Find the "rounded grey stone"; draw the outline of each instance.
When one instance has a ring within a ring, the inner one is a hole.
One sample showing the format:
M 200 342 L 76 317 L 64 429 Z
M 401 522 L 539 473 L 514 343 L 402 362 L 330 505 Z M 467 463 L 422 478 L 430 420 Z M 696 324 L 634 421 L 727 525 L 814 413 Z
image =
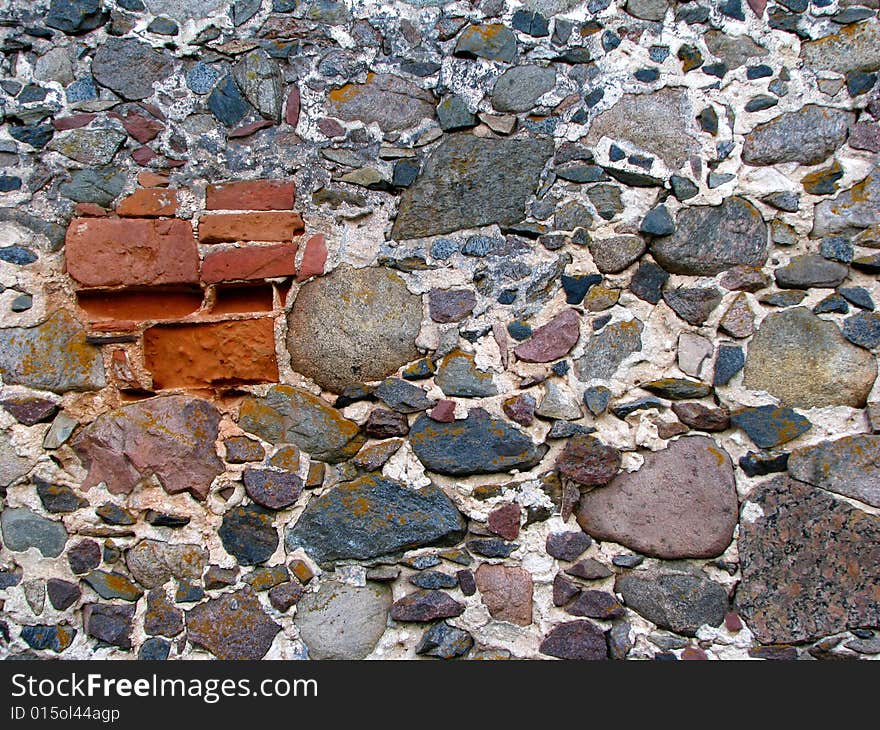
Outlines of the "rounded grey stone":
M 0 515 L 0 527 L 2 531 L 3 540 L 6 548 L 16 552 L 22 552 L 32 547 L 36 548 L 46 557 L 57 557 L 63 550 L 68 538 L 68 533 L 62 522 L 50 520 L 25 507 L 17 508 L 5 507 Z
M 525 65 L 511 68 L 504 72 L 496 82 L 491 95 L 492 104 L 495 109 L 504 112 L 526 112 L 532 109 L 540 97 L 552 90 L 556 82 L 556 71 L 552 68 L 544 68 L 533 65 Z

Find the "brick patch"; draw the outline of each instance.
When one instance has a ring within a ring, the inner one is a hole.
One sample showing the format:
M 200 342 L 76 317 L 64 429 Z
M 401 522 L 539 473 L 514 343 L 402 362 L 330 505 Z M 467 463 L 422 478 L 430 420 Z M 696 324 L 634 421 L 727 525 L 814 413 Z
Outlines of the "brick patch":
M 199 242 L 205 244 L 233 242 L 274 241 L 283 242 L 290 241 L 304 230 L 303 222 L 298 214 L 286 212 L 262 212 L 252 213 L 210 214 L 201 217 L 198 228 Z
M 225 281 L 248 280 L 296 275 L 295 259 L 297 243 L 266 246 L 252 246 L 240 248 L 234 248 L 206 254 L 202 267 L 202 280 L 206 283 L 215 283 Z
M 295 185 L 290 182 L 271 180 L 262 180 L 258 181 L 242 181 L 208 186 L 206 193 L 206 210 L 284 211 L 293 209 L 295 197 Z

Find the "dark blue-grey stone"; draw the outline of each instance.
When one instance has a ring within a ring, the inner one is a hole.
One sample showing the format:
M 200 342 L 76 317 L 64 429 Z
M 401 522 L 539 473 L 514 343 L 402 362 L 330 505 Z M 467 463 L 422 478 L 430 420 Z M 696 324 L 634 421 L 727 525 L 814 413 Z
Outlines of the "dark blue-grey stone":
M 401 413 L 414 413 L 423 411 L 436 405 L 436 401 L 429 399 L 423 389 L 398 378 L 387 378 L 375 389 L 375 396 L 381 400 L 390 408 Z
M 763 198 L 764 202 L 780 210 L 788 212 L 796 212 L 799 210 L 800 194 L 793 192 L 788 191 L 772 193 Z
M 450 589 L 455 588 L 458 584 L 458 580 L 456 576 L 438 571 L 427 570 L 419 573 L 410 578 L 410 583 L 424 589 Z
M 557 167 L 554 171 L 558 177 L 569 182 L 580 183 L 588 183 L 604 181 L 608 179 L 604 171 L 600 166 L 588 164 L 576 163 L 572 163 L 561 167 Z
M 566 295 L 566 302 L 569 304 L 580 304 L 590 289 L 594 286 L 601 283 L 604 277 L 598 274 L 589 274 L 587 275 L 562 275 L 561 282 Z
M 134 12 L 140 12 L 146 10 L 144 3 L 140 0 L 117 0 L 117 4 L 122 8 Z
M 66 89 L 65 94 L 66 98 L 69 103 L 94 100 L 98 98 L 98 92 L 93 79 L 90 75 L 72 82 Z
M 653 45 L 649 48 L 649 56 L 651 60 L 657 63 L 663 63 L 669 55 L 670 51 L 669 46 Z
M 433 485 L 415 489 L 376 475 L 368 475 L 351 482 L 342 483 L 318 497 L 313 497 L 294 526 L 287 530 L 285 544 L 288 550 L 302 548 L 319 563 L 351 559 L 364 560 L 380 556 L 397 554 L 407 550 L 430 545 L 453 545 L 461 540 L 466 530 L 466 520 L 441 489 Z
M 722 173 L 710 172 L 707 177 L 707 185 L 709 189 L 715 189 L 729 182 L 735 178 L 735 174 L 731 173 Z
M 864 310 L 873 311 L 875 307 L 874 303 L 870 294 L 864 287 L 843 287 L 838 290 L 839 294 L 852 304 Z
M 673 193 L 679 201 L 687 200 L 696 196 L 699 192 L 699 188 L 694 182 L 687 178 L 679 175 L 673 175 L 670 179 L 670 183 L 672 187 Z
M 778 98 L 767 95 L 757 95 L 748 101 L 744 107 L 746 112 L 752 113 L 765 110 L 773 107 L 778 104 Z
M 739 465 L 742 470 L 748 477 L 763 476 L 773 473 L 782 472 L 787 470 L 789 454 L 785 452 L 779 453 L 757 452 L 749 451 L 747 454 L 739 459 Z
M 232 76 L 228 75 L 216 85 L 208 98 L 208 107 L 218 120 L 227 127 L 233 127 L 239 124 L 251 108 L 242 95 Z
M 756 445 L 763 449 L 773 448 L 796 438 L 810 429 L 812 425 L 810 421 L 790 408 L 771 405 L 753 407 L 747 407 L 731 413 L 731 420 L 732 424 L 743 430 Z
M 166 661 L 170 653 L 171 645 L 169 641 L 156 637 L 152 637 L 145 640 L 138 652 L 138 659 L 145 661 Z
M 535 466 L 549 449 L 545 444 L 535 445 L 529 436 L 503 420 L 492 417 L 482 409 L 476 408 L 469 411 L 467 418 L 450 423 L 437 423 L 424 414 L 416 420 L 410 432 L 410 442 L 416 455 L 428 470 L 454 476 L 503 472 L 512 469 L 527 470 Z
M 644 68 L 638 70 L 634 73 L 634 77 L 639 81 L 645 83 L 652 83 L 659 79 L 659 69 L 655 68 Z
M 651 397 L 645 397 L 623 403 L 620 403 L 612 407 L 612 413 L 618 418 L 623 420 L 631 414 L 640 410 L 651 409 L 661 409 L 664 405 L 659 399 Z
M 829 260 L 844 263 L 849 263 L 853 260 L 854 251 L 852 243 L 848 238 L 840 236 L 824 238 L 820 244 L 820 253 L 822 257 Z
M 69 646 L 77 632 L 74 628 L 70 627 L 43 625 L 22 626 L 20 636 L 33 650 L 49 650 L 59 653 Z
M 510 556 L 515 550 L 519 548 L 519 544 L 505 541 L 497 538 L 480 538 L 471 540 L 466 543 L 467 548 L 472 552 L 484 557 L 493 558 L 505 558 Z
M 488 236 L 474 235 L 468 238 L 460 251 L 465 255 L 477 257 L 482 257 L 488 255 L 494 248 L 497 242 L 494 238 Z
M 447 97 L 440 102 L 436 109 L 437 116 L 441 129 L 446 132 L 473 127 L 477 124 L 476 116 L 471 112 L 463 98 L 457 95 L 453 95 Z
M 224 515 L 222 524 L 218 531 L 219 536 L 225 550 L 232 555 L 243 565 L 252 565 L 264 562 L 275 552 L 279 541 L 277 532 L 272 523 L 274 513 L 256 505 L 235 507 Z
M 63 550 L 68 538 L 67 530 L 62 522 L 50 520 L 25 507 L 15 508 L 5 507 L 0 514 L 0 527 L 5 547 L 9 550 L 16 552 L 22 552 L 35 547 L 46 557 L 57 557 Z
M 178 34 L 179 30 L 178 24 L 170 18 L 160 16 L 153 19 L 147 27 L 147 31 L 158 35 L 169 36 L 174 36 Z
M 814 306 L 812 311 L 817 314 L 826 313 L 836 313 L 845 314 L 849 312 L 849 306 L 846 300 L 838 293 L 832 293 L 819 302 Z
M 418 161 L 413 159 L 403 159 L 394 164 L 392 178 L 392 184 L 394 187 L 403 188 L 409 187 L 416 179 L 420 170 L 420 165 Z
M 516 35 L 509 29 L 502 26 L 496 27 L 488 26 L 472 25 L 459 35 L 455 48 L 454 55 L 469 58 L 481 58 L 509 63 L 513 61 L 517 52 L 517 42 Z
M 594 416 L 598 416 L 605 412 L 608 406 L 612 393 L 606 386 L 592 386 L 585 390 L 583 398 L 584 403 L 588 409 Z
M 20 177 L 3 174 L 0 174 L 0 192 L 10 192 L 18 190 L 22 187 L 22 181 Z
M 528 339 L 531 335 L 533 330 L 532 330 L 531 326 L 521 321 L 517 320 L 512 322 L 507 325 L 507 329 L 508 333 L 514 340 L 521 341 Z
M 89 506 L 89 502 L 67 485 L 53 484 L 38 477 L 34 477 L 37 493 L 45 509 L 51 513 L 70 513 L 82 508 Z
M 156 51 L 149 44 L 133 38 L 124 38 L 109 37 L 102 42 L 94 56 L 91 69 L 95 81 L 126 99 L 134 101 L 145 99 L 153 95 L 154 91 L 153 85 L 167 78 L 173 72 L 174 62 L 169 53 Z
M 662 297 L 662 290 L 669 277 L 669 273 L 653 262 L 643 260 L 639 264 L 638 268 L 632 278 L 629 287 L 631 292 L 639 298 L 652 304 L 657 304 Z
M 459 251 L 461 243 L 451 239 L 441 239 L 434 240 L 431 247 L 431 256 L 436 259 L 441 260 L 446 260 Z
M 848 93 L 852 97 L 859 96 L 868 92 L 876 85 L 878 76 L 876 73 L 868 73 L 860 71 L 853 71 L 846 74 L 846 85 Z
M 232 7 L 232 17 L 234 26 L 239 26 L 251 19 L 260 9 L 261 5 L 261 0 L 236 0 Z
M 31 294 L 24 293 L 17 296 L 12 302 L 10 306 L 11 311 L 19 313 L 22 312 L 27 311 L 33 307 L 33 298 Z
M 54 134 L 54 127 L 49 124 L 35 124 L 33 125 L 11 126 L 8 129 L 10 135 L 15 139 L 36 148 L 42 148 L 51 140 Z
M 604 51 L 609 52 L 615 49 L 621 44 L 621 38 L 611 31 L 607 30 L 602 33 L 601 41 L 602 47 Z
M 666 206 L 661 204 L 649 211 L 644 218 L 640 226 L 640 231 L 649 235 L 656 236 L 663 236 L 672 235 L 675 229 L 675 225 L 671 216 Z
M 702 73 L 720 78 L 723 78 L 726 74 L 728 70 L 728 66 L 722 62 L 716 62 L 718 63 L 705 64 L 701 67 Z
M 854 344 L 869 350 L 873 350 L 880 346 L 880 314 L 862 311 L 844 320 L 842 331 L 845 338 Z
M 34 262 L 38 259 L 37 255 L 27 248 L 13 245 L 0 248 L 0 261 L 17 265 L 26 265 Z
M 764 64 L 758 65 L 747 67 L 747 79 L 754 80 L 773 76 L 773 71 L 771 67 Z
M 467 654 L 473 646 L 474 640 L 470 633 L 462 629 L 449 625 L 444 620 L 428 628 L 416 648 L 416 654 L 430 656 L 442 659 L 453 659 Z
M 213 67 L 200 61 L 187 73 L 186 79 L 187 85 L 192 92 L 202 95 L 209 93 L 217 81 L 220 77 L 220 73 Z
M 272 0 L 272 10 L 275 12 L 280 12 L 284 13 L 293 11 L 301 0 Z
M 108 208 L 115 198 L 120 195 L 127 180 L 127 176 L 125 172 L 116 168 L 87 168 L 72 172 L 70 181 L 62 184 L 59 188 L 61 195 L 76 202 L 91 202 Z
M 520 9 L 515 12 L 510 23 L 514 29 L 522 32 L 534 37 L 545 37 L 549 35 L 549 22 L 547 18 L 540 13 L 524 9 Z
M 81 34 L 96 29 L 106 21 L 107 16 L 102 6 L 101 0 L 52 0 L 44 22 L 47 26 L 60 30 L 66 34 L 71 35 Z

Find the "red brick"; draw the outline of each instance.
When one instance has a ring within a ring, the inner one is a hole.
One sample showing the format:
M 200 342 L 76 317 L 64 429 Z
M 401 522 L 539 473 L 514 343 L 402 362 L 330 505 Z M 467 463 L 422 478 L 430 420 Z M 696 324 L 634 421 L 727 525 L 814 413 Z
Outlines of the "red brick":
M 77 203 L 75 210 L 76 217 L 104 217 L 108 215 L 108 211 L 102 207 L 94 203 Z
M 259 284 L 261 285 L 229 286 L 218 287 L 215 291 L 215 298 L 211 310 L 211 314 L 237 314 L 246 313 L 269 312 L 273 310 L 273 289 L 271 284 Z
M 202 265 L 202 280 L 207 283 L 215 283 L 226 281 L 248 280 L 295 275 L 295 257 L 297 249 L 297 243 L 289 243 L 269 246 L 249 246 L 228 249 L 206 255 Z
M 140 186 L 146 188 L 154 188 L 167 187 L 169 180 L 167 176 L 158 174 L 148 171 L 139 172 L 137 180 Z
M 78 306 L 88 314 L 90 320 L 122 320 L 143 321 L 176 319 L 197 312 L 201 306 L 203 298 L 201 289 L 179 290 L 148 289 L 143 291 L 82 291 L 77 294 Z
M 146 368 L 152 372 L 154 389 L 177 388 L 225 387 L 238 384 L 276 382 L 278 378 L 274 336 L 274 320 L 270 318 L 181 325 L 157 325 L 146 330 L 144 334 L 144 355 Z
M 311 237 L 307 242 L 300 265 L 297 276 L 297 281 L 304 281 L 313 276 L 319 276 L 324 273 L 327 257 L 327 252 L 325 240 L 323 234 L 318 234 Z
M 178 203 L 175 190 L 170 190 L 166 188 L 144 188 L 136 190 L 121 201 L 116 210 L 118 215 L 128 217 L 156 217 L 163 216 L 170 217 L 176 214 L 178 207 Z
M 204 244 L 227 242 L 278 241 L 289 242 L 296 235 L 303 231 L 303 222 L 299 215 L 292 213 L 275 213 L 213 214 L 202 216 L 199 222 L 199 241 Z
M 210 210 L 253 210 L 258 211 L 281 210 L 290 210 L 294 207 L 295 193 L 295 187 L 292 182 L 277 180 L 257 180 L 253 181 L 242 181 L 208 186 L 206 208 Z
M 72 278 L 84 287 L 102 287 L 192 283 L 199 281 L 199 263 L 198 250 L 189 221 L 127 218 L 78 218 L 73 220 L 67 230 L 65 251 L 67 271 Z

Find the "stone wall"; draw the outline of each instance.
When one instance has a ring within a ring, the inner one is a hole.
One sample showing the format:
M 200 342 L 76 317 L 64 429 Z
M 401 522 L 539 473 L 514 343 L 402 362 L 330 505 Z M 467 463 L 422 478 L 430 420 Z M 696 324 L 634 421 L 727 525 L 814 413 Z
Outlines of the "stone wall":
M 776 659 L 880 656 L 880 420 L 877 375 L 880 220 L 880 32 L 876 0 L 690 0 L 397 1 L 362 0 L 11 0 L 0 11 L 0 655 L 21 658 L 401 658 Z

